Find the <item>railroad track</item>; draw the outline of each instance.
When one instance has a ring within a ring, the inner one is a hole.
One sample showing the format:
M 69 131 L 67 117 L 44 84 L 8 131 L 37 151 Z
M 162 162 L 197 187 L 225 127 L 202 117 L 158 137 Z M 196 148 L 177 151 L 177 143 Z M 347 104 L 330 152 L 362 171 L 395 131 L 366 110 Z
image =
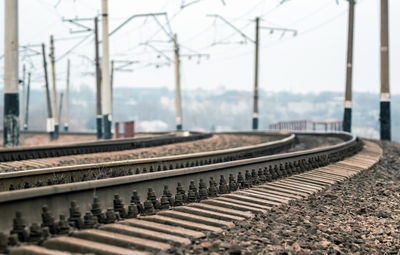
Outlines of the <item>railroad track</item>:
M 48 168 L 60 166 L 67 166 L 94 163 L 146 158 L 150 158 L 194 153 L 205 151 L 212 151 L 230 148 L 251 145 L 271 141 L 278 140 L 285 136 L 278 133 L 271 133 L 267 135 L 255 134 L 248 134 L 242 133 L 232 134 L 218 133 L 209 138 L 181 143 L 170 144 L 165 146 L 155 146 L 150 150 L 147 148 L 140 148 L 128 150 L 87 154 L 71 155 L 59 157 L 44 158 L 5 162 L 0 162 L 0 172 L 12 172 L 24 170 L 29 170 L 41 168 Z M 144 135 L 150 136 L 147 134 L 141 134 Z
M 20 147 L 0 149 L 0 162 L 5 162 L 21 160 L 56 157 L 71 155 L 105 152 L 117 151 L 156 146 L 197 140 L 211 137 L 213 135 L 209 133 L 193 132 L 181 132 L 179 133 L 170 133 L 160 134 L 153 137 L 131 138 L 108 140 L 101 140 L 88 142 L 63 144 L 44 146 Z
M 14 172 L 0 173 L 0 191 L 4 191 L 22 189 L 60 184 L 103 179 L 134 175 L 151 172 L 157 172 L 192 167 L 207 165 L 272 154 L 280 152 L 293 146 L 296 136 L 285 133 L 260 132 L 255 134 L 260 136 L 277 137 L 277 140 L 250 146 L 245 146 L 215 151 L 186 154 L 174 156 L 169 156 L 143 159 L 123 160 L 111 162 L 85 164 L 29 170 Z M 247 135 L 250 133 L 242 132 L 236 134 Z
M 287 153 L 193 167 L 92 181 L 0 193 L 1 231 L 7 232 L 11 229 L 10 242 L 11 246 L 19 238 L 32 243 L 45 243 L 41 246 L 31 245 L 13 249 L 10 254 L 65 254 L 64 251 L 73 252 L 103 254 L 144 254 L 161 250 L 168 251 L 173 245 L 189 245 L 193 239 L 200 238 L 211 232 L 220 232 L 225 228 L 233 227 L 236 222 L 252 217 L 258 213 L 264 213 L 273 207 L 294 199 L 301 199 L 336 182 L 350 177 L 358 172 L 368 168 L 377 162 L 382 152 L 378 146 L 370 142 L 363 143 L 355 137 L 344 134 L 339 135 L 348 137 L 345 141 L 336 145 L 296 152 Z M 61 216 L 59 221 L 54 219 L 53 215 L 67 214 L 70 212 L 69 218 Z M 48 232 L 55 233 L 55 237 L 49 239 L 44 237 Z M 81 229 L 72 231 L 67 222 Z M 39 212 L 38 205 L 48 204 Z M 170 191 L 176 188 L 178 193 L 173 196 Z M 6 240 L 7 236 L 2 234 L 0 240 Z M 3 249 L 10 249 L 13 247 L 3 245 Z M 186 193 L 181 187 L 190 188 Z M 26 222 L 30 227 L 30 231 L 26 230 Z M 154 194 L 163 194 L 161 199 Z M 98 226 L 97 218 L 103 223 Z M 204 182 L 210 178 L 210 185 Z M 13 213 L 19 210 L 15 219 Z M 219 176 L 219 185 L 215 182 Z M 83 218 L 81 212 L 87 212 Z M 116 221 L 117 216 L 122 219 Z

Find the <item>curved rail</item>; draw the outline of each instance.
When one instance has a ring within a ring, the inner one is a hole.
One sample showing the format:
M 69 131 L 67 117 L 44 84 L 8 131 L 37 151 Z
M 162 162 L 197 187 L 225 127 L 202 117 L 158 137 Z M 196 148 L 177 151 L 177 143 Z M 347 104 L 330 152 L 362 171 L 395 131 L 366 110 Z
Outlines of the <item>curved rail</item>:
M 70 183 L 78 181 L 85 181 L 138 174 L 150 172 L 154 172 L 206 165 L 237 160 L 265 155 L 269 155 L 283 150 L 292 146 L 295 140 L 295 135 L 291 135 L 286 133 L 258 132 L 257 135 L 263 135 L 283 137 L 282 139 L 250 146 L 245 146 L 216 151 L 195 153 L 171 156 L 143 159 L 126 160 L 110 162 L 86 164 L 81 165 L 57 167 L 39 169 L 5 173 L 0 173 L 0 191 L 4 191 L 49 185 L 58 184 Z M 240 134 L 250 134 L 246 132 L 240 132 Z
M 103 140 L 87 142 L 42 146 L 9 148 L 5 149 L 0 149 L 0 162 L 6 162 L 11 161 L 32 159 L 54 157 L 80 154 L 84 154 L 117 151 L 156 146 L 195 140 L 212 137 L 211 133 L 190 132 L 189 135 L 178 135 L 175 133 L 170 133 L 153 137 L 116 139 L 114 140 Z
M 163 186 L 168 185 L 172 191 L 178 186 L 188 187 L 192 184 L 202 180 L 206 180 L 211 177 L 215 179 L 220 176 L 226 178 L 238 175 L 246 176 L 246 180 L 253 175 L 257 175 L 257 170 L 263 174 L 277 178 L 309 170 L 335 162 L 352 155 L 362 149 L 362 142 L 356 137 L 346 133 L 336 134 L 345 137 L 346 141 L 336 145 L 302 151 L 252 158 L 201 166 L 149 173 L 75 183 L 40 187 L 27 190 L 21 190 L 0 193 L 0 216 L 2 220 L 0 231 L 9 231 L 12 226 L 12 219 L 16 211 L 21 211 L 29 223 L 41 221 L 41 208 L 37 205 L 47 205 L 54 215 L 67 214 L 70 201 L 76 201 L 82 211 L 90 211 L 91 207 L 90 203 L 96 195 L 105 209 L 113 206 L 114 194 L 118 194 L 123 201 L 130 201 L 131 191 L 135 189 L 141 198 L 145 198 L 147 189 L 151 187 L 157 195 L 161 195 L 163 191 Z

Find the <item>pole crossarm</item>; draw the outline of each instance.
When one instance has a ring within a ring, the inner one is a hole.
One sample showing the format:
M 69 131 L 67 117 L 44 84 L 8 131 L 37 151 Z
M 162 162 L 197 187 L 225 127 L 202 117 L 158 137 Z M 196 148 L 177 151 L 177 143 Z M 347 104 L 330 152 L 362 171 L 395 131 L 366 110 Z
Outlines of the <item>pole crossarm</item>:
M 92 28 L 87 26 L 80 23 L 78 22 L 81 21 L 91 21 L 94 19 L 87 18 L 83 18 L 65 19 L 63 16 L 62 21 L 64 22 L 68 22 L 76 26 L 85 29 L 83 30 L 74 30 L 70 29 L 70 33 L 77 33 L 90 32 L 94 30 Z
M 221 20 L 235 31 L 241 35 L 245 40 L 245 42 L 249 41 L 255 44 L 256 43 L 256 39 L 254 39 L 247 35 L 237 27 L 235 26 L 230 22 L 226 19 L 220 15 L 216 14 L 210 14 L 206 15 L 209 17 L 213 17 Z M 293 33 L 293 36 L 297 36 L 298 32 L 296 29 L 286 28 L 279 27 L 259 26 L 260 30 L 261 29 L 269 30 L 272 34 L 274 31 L 278 31 L 282 32 L 282 36 L 284 36 L 287 32 L 292 33 Z M 224 44 L 224 42 L 218 42 L 216 43 L 212 43 L 215 44 Z
M 193 4 L 200 2 L 202 0 L 195 0 L 188 2 L 190 3 L 185 3 L 185 1 L 183 0 L 181 1 L 181 5 L 180 8 L 183 9 Z
M 203 53 L 199 53 L 197 54 L 180 54 L 180 56 L 185 57 L 205 57 L 209 58 L 210 56 L 210 54 Z
M 157 48 L 149 42 L 144 42 L 146 43 L 140 43 L 139 45 L 149 46 L 152 49 L 161 55 L 165 58 L 170 62 L 173 62 L 173 60 L 166 54 L 161 50 Z
M 27 45 L 20 45 L 19 47 L 19 51 L 20 61 L 24 62 L 24 63 L 28 64 L 30 70 L 32 70 L 36 69 L 34 62 L 32 61 L 31 57 L 41 56 L 41 45 L 39 44 L 29 44 Z M 21 107 L 22 111 L 24 110 L 23 106 L 22 108 Z M 34 48 L 39 48 L 38 50 Z M 1 60 L 1 56 L 0 58 Z
M 133 19 L 136 18 L 143 17 L 147 17 L 151 16 L 155 17 L 156 16 L 160 16 L 165 15 L 166 17 L 167 13 L 165 12 L 161 12 L 159 13 L 154 13 L 136 14 L 131 16 L 123 22 L 112 31 L 109 33 L 109 37 L 110 36 L 114 34 L 119 30 Z
M 140 63 L 140 61 L 134 60 L 135 61 L 125 60 L 113 60 L 114 63 L 118 63 L 121 64 L 113 69 L 116 71 L 129 72 L 133 72 L 133 69 L 123 69 L 126 67 L 131 66 L 131 65 Z
M 298 32 L 296 29 L 285 28 L 277 27 L 260 26 L 259 28 L 262 29 L 269 30 L 272 34 L 275 31 L 279 31 L 283 32 L 282 36 L 283 35 L 287 32 L 293 33 L 293 36 L 297 36 Z
M 29 44 L 28 45 L 24 45 L 18 46 L 21 48 L 26 51 L 30 51 L 31 52 L 36 54 L 34 55 L 40 55 L 42 51 L 34 49 L 37 48 L 41 49 L 41 45 L 39 44 L 32 44 L 34 45 Z
M 255 40 L 250 37 L 243 32 L 238 28 L 231 23 L 223 17 L 221 15 L 215 14 L 209 14 L 206 16 L 211 17 L 213 17 L 221 20 L 229 26 L 234 30 L 240 34 L 245 40 L 249 40 L 250 42 L 255 43 Z
M 170 39 L 172 42 L 174 38 L 173 37 L 173 33 L 171 27 L 169 26 L 169 22 L 167 23 L 168 25 L 168 27 L 170 31 L 168 32 L 160 22 L 157 18 L 158 17 L 153 15 L 152 18 L 153 16 L 153 18 L 161 28 L 164 32 Z M 167 18 L 167 22 L 168 20 L 167 16 L 165 13 L 165 17 Z
M 157 13 L 152 13 L 136 14 L 132 15 L 110 32 L 108 34 L 109 37 L 114 34 L 127 24 L 133 19 L 143 17 L 153 17 L 157 23 L 167 35 L 172 42 L 173 39 L 172 32 L 168 22 L 168 26 L 170 31 L 169 33 L 162 25 L 156 17 L 159 16 L 165 16 L 167 20 L 168 20 L 168 16 L 166 12 L 155 12 Z M 92 18 L 83 18 L 65 19 L 63 16 L 62 21 L 64 22 L 68 22 L 77 26 L 78 26 L 85 29 L 83 30 L 76 31 L 70 30 L 70 33 L 79 33 L 90 32 L 94 30 L 93 28 L 87 26 L 80 23 L 78 22 L 87 21 L 91 21 L 94 19 Z M 93 35 L 89 33 L 89 35 L 83 38 L 83 39 L 73 46 L 63 54 L 56 60 L 56 62 L 60 60 L 66 56 L 90 37 Z M 97 44 L 101 44 L 104 42 L 99 40 Z
M 22 57 L 21 55 L 21 60 L 24 60 L 28 58 L 36 56 L 40 56 L 42 54 L 40 50 L 41 46 L 40 44 L 29 44 L 27 45 L 20 45 L 19 48 L 19 52 L 20 54 L 23 53 Z M 39 50 L 34 49 L 36 48 L 39 48 Z M 0 58 L 1 60 L 1 56 Z

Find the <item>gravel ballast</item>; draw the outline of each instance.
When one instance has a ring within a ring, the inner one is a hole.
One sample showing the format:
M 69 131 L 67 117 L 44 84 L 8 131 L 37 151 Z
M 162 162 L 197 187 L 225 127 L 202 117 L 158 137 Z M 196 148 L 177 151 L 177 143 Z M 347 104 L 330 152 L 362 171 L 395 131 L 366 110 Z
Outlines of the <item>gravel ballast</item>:
M 259 215 L 248 221 L 239 222 L 234 228 L 225 230 L 222 234 L 212 234 L 205 239 L 196 241 L 193 245 L 185 248 L 178 248 L 172 252 L 179 254 L 211 254 L 316 254 L 400 254 L 400 144 L 385 142 L 381 144 L 384 151 L 383 157 L 378 164 L 354 177 L 341 183 L 336 184 L 321 192 L 312 195 L 306 199 L 293 202 L 289 205 L 273 208 L 267 215 Z

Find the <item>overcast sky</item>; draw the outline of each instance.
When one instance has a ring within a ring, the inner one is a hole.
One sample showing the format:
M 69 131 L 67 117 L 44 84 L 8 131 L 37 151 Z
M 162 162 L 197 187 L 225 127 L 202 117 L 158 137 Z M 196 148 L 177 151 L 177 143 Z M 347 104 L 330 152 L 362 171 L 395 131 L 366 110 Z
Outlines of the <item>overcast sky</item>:
M 296 37 L 289 33 L 283 35 L 277 31 L 271 34 L 266 30 L 261 30 L 260 43 L 260 87 L 267 91 L 293 91 L 297 92 L 324 91 L 344 91 L 347 35 L 348 5 L 347 1 L 325 0 L 290 0 L 280 5 L 281 0 L 203 0 L 199 1 L 185 0 L 149 0 L 145 1 L 119 0 L 111 0 L 109 4 L 110 31 L 134 14 L 161 12 L 167 12 L 172 32 L 177 33 L 182 54 L 202 53 L 209 54 L 211 58 L 182 57 L 182 88 L 192 90 L 198 88 L 252 90 L 254 81 L 254 44 L 249 41 L 243 44 L 243 37 L 220 20 L 205 15 L 210 14 L 218 14 L 224 17 L 250 37 L 254 38 L 255 24 L 253 20 L 257 15 L 262 17 L 261 26 L 293 28 L 299 30 Z M 76 88 L 83 84 L 95 87 L 92 62 L 94 50 L 92 33 L 69 33 L 80 28 L 66 22 L 62 22 L 62 17 L 69 18 L 77 17 L 91 18 L 100 13 L 101 0 L 19 0 L 19 24 L 20 45 L 48 43 L 52 33 L 56 40 L 57 76 L 58 82 L 57 86 L 61 88 L 65 87 L 66 59 L 70 59 L 72 63 L 72 86 Z M 172 50 L 173 45 L 168 36 L 153 17 L 133 19 L 120 30 L 110 37 L 110 47 L 111 59 L 120 60 L 136 60 L 140 62 L 128 68 L 134 72 L 115 72 L 114 87 L 167 87 L 173 90 L 175 82 Z M 355 40 L 353 89 L 357 91 L 379 92 L 379 0 L 358 0 L 356 5 L 355 24 Z M 390 12 L 390 41 L 391 87 L 392 93 L 400 93 L 400 63 L 400 1 L 389 0 Z M 25 63 L 32 74 L 34 86 L 43 86 L 43 71 L 40 56 L 26 57 L 22 51 L 20 64 Z M 0 18 L 0 57 L 4 50 L 4 19 Z M 89 37 L 83 43 L 69 54 L 60 59 L 69 49 L 85 37 Z M 0 60 L 0 87 L 3 83 L 4 59 Z M 158 20 L 165 30 L 169 32 L 165 17 L 160 16 Z M 4 0 L 0 1 L 0 13 L 4 18 Z M 151 46 L 164 53 L 160 54 L 149 46 L 140 45 L 150 41 Z M 81 23 L 93 27 L 93 21 Z

